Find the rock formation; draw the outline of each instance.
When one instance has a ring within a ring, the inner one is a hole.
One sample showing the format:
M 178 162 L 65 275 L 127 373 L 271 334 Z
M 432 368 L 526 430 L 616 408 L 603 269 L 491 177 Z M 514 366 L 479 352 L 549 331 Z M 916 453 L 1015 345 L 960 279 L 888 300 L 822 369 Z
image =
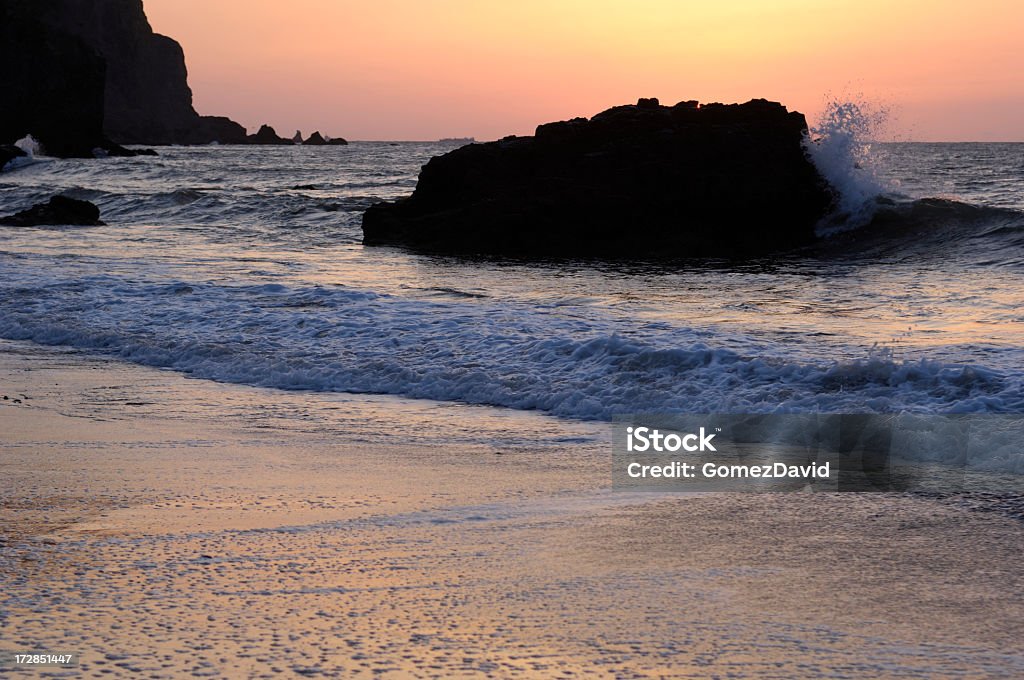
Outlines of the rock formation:
M 117 144 L 274 144 L 293 143 L 261 130 L 251 137 L 243 126 L 225 117 L 199 115 L 193 108 L 183 50 L 174 39 L 154 33 L 144 13 L 142 0 L 0 0 L 0 92 L 4 93 L 0 113 L 0 144 L 9 144 L 29 133 L 41 142 L 49 155 L 90 157 L 97 147 L 107 155 L 134 155 Z
M 185 144 L 206 144 L 215 142 L 221 144 L 245 144 L 247 137 L 247 131 L 243 126 L 227 117 L 219 116 L 199 116 L 198 126 L 189 134 L 182 137 L 178 143 Z
M 291 139 L 294 144 L 302 144 L 303 138 L 302 134 L 300 130 L 296 130 L 295 135 Z
M 60 195 L 55 195 L 47 203 L 37 204 L 28 209 L 6 217 L 0 217 L 0 225 L 11 226 L 70 225 L 100 226 L 104 224 L 100 219 L 100 210 L 90 202 L 71 198 Z
M 17 158 L 26 156 L 25 152 L 16 146 L 4 144 L 5 145 L 0 145 L 0 172 L 6 167 L 8 163 Z
M 94 1 L 72 0 L 48 0 L 57 9 L 53 19 L 56 25 L 78 36 L 99 53 L 108 64 L 105 91 L 106 116 L 103 129 L 113 139 L 121 143 L 142 144 L 161 144 L 177 142 L 194 131 L 198 123 L 198 115 L 193 110 L 182 48 L 176 41 L 153 32 L 145 16 L 141 0 L 116 0 Z
M 326 138 L 318 131 L 314 131 L 303 143 L 303 145 L 311 145 L 315 146 L 326 145 L 348 145 L 348 141 L 343 138 Z
M 259 128 L 257 133 L 248 136 L 245 143 L 249 144 L 264 145 L 293 145 L 292 140 L 279 137 L 273 127 L 265 124 Z
M 0 90 L 3 94 L 3 102 L 0 106 L 0 143 L 10 144 L 30 133 L 43 144 L 50 153 L 60 156 L 92 156 L 93 149 L 109 145 L 103 131 L 104 109 L 103 89 L 106 71 L 105 61 L 84 41 L 65 31 L 56 29 L 42 21 L 39 10 L 52 7 L 48 1 L 6 0 L 0 4 Z
M 642 99 L 635 105 L 613 107 L 588 120 L 581 118 L 538 126 L 534 137 L 509 137 L 499 141 L 465 146 L 430 160 L 422 169 L 416 189 L 410 197 L 369 207 L 362 220 L 365 245 L 400 245 L 433 252 L 527 256 L 640 256 L 644 257 L 743 256 L 770 252 L 813 241 L 815 224 L 832 208 L 833 193 L 804 153 L 805 116 L 765 99 L 730 105 L 687 102 L 662 107 L 656 99 Z
M 108 139 L 121 144 L 244 143 L 246 129 L 224 117 L 200 117 L 193 109 L 182 47 L 170 38 L 153 33 L 145 15 L 141 0 L 3 0 L 0 7 L 0 89 L 6 94 L 0 123 L 0 143 L 9 143 L 29 132 L 42 142 L 51 155 L 86 156 Z M 118 152 L 112 146 L 107 153 Z

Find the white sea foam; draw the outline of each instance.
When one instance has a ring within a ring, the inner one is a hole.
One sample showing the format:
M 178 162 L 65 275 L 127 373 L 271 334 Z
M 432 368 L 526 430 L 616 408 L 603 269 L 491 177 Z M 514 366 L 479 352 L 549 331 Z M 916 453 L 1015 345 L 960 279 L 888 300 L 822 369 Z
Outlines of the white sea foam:
M 544 309 L 476 301 L 428 302 L 339 287 L 292 288 L 279 284 L 227 286 L 196 282 L 139 283 L 104 274 L 71 280 L 52 279 L 28 293 L 0 288 L 0 336 L 105 351 L 134 362 L 179 370 L 196 377 L 286 389 L 380 393 L 545 411 L 554 415 L 583 419 L 608 419 L 616 413 L 659 410 L 691 412 L 995 412 L 1024 410 L 1024 388 L 1019 377 L 980 366 L 960 366 L 925 360 L 903 362 L 881 355 L 834 363 L 806 361 L 769 347 L 751 356 L 717 345 L 690 328 L 668 328 L 635 336 L 611 319 L 572 320 Z
M 868 104 L 849 101 L 830 101 L 812 129 L 804 147 L 820 172 L 838 192 L 837 210 L 818 226 L 819 235 L 824 236 L 865 225 L 874 213 L 877 198 L 889 189 L 876 171 L 871 153 L 872 140 L 880 131 L 886 120 L 886 111 Z
M 26 136 L 16 141 L 13 145 L 25 153 L 25 156 L 15 158 L 10 161 L 0 169 L 8 171 L 34 163 L 37 156 L 41 155 L 42 149 L 38 141 L 30 135 Z
M 41 147 L 38 141 L 31 135 L 26 135 L 26 136 L 16 141 L 13 145 L 25 152 L 29 157 L 33 157 L 37 155 L 41 155 Z

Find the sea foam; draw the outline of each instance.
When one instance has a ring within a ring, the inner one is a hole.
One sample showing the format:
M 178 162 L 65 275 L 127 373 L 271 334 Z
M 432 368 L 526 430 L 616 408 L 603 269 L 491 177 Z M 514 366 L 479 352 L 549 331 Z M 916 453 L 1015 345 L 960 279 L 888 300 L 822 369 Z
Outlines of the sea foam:
M 42 154 L 42 148 L 38 141 L 31 135 L 27 135 L 17 141 L 13 144 L 27 155 L 18 157 L 11 160 L 5 165 L 0 170 L 9 171 L 36 162 L 36 157 Z
M 748 353 L 726 347 L 704 333 L 685 327 L 647 328 L 640 334 L 611 318 L 571 319 L 537 306 L 481 301 L 423 301 L 336 286 L 232 285 L 193 281 L 143 283 L 106 274 L 74 279 L 55 279 L 29 292 L 9 286 L 0 289 L 0 336 L 101 351 L 141 364 L 178 370 L 198 378 L 286 389 L 375 393 L 537 410 L 561 417 L 606 420 L 619 413 L 650 411 L 711 412 L 877 412 L 965 413 L 1024 411 L 1024 389 L 1020 376 L 977 365 L 956 365 L 925 359 L 898 361 L 881 353 L 838 362 L 816 362 L 769 345 Z
M 887 117 L 886 111 L 868 104 L 849 101 L 830 101 L 811 130 L 804 144 L 808 155 L 823 176 L 837 192 L 837 205 L 834 213 L 825 218 L 818 226 L 819 235 L 824 236 L 862 226 L 870 221 L 874 213 L 878 198 L 891 188 L 880 178 L 874 166 L 875 161 L 871 153 L 872 139 L 880 130 Z

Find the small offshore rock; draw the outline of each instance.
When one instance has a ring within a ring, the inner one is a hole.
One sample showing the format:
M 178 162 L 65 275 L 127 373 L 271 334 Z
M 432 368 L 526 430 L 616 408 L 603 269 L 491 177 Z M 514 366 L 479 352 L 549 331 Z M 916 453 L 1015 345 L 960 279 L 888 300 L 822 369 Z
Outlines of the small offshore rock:
M 75 225 L 82 226 L 103 226 L 104 222 L 100 220 L 100 212 L 97 206 L 88 201 L 80 200 L 60 195 L 55 195 L 46 203 L 37 204 L 28 209 L 6 217 L 0 217 L 0 225 L 11 226 Z

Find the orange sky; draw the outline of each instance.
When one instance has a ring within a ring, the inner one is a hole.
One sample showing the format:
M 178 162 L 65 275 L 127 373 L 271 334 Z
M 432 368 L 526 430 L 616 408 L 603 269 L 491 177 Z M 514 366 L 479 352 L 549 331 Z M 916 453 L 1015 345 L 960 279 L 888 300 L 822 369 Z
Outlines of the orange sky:
M 778 100 L 813 117 L 831 96 L 863 96 L 895 111 L 888 137 L 921 140 L 1024 140 L 1024 4 L 1014 0 L 730 0 L 289 0 L 144 0 L 153 29 L 176 38 L 184 47 L 196 108 L 200 113 L 228 115 L 251 128 L 267 121 L 289 137 L 297 129 L 356 139 L 434 139 L 447 136 L 474 136 L 480 139 L 531 133 L 537 123 L 595 113 L 609 106 L 652 95 L 669 104 L 684 99 L 731 102 L 760 97 Z

